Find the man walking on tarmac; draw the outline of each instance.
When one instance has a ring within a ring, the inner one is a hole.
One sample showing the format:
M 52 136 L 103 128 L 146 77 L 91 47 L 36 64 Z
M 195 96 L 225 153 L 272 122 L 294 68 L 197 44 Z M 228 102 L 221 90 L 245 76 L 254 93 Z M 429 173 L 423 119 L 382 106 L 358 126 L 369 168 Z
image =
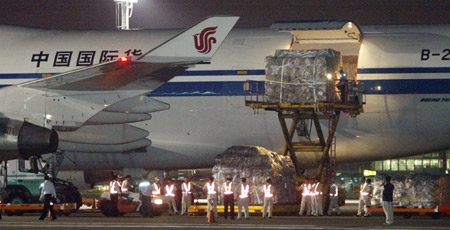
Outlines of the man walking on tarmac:
M 371 184 L 371 180 L 369 179 L 367 179 L 360 193 L 361 195 L 361 197 L 359 203 L 358 212 L 357 216 L 361 216 L 363 212 L 365 212 L 364 217 L 369 217 L 372 215 L 371 214 L 368 210 L 368 209 L 371 205 L 371 201 L 373 190 L 373 188 Z
M 304 183 L 301 185 L 300 189 L 302 196 L 301 202 L 299 215 L 302 216 L 306 207 L 306 215 L 309 216 L 311 215 L 311 184 L 309 179 L 306 179 Z
M 333 211 L 333 208 L 335 208 L 337 216 L 340 216 L 341 214 L 340 208 L 338 202 L 338 197 L 339 193 L 338 191 L 339 189 L 334 179 L 332 179 L 331 182 L 330 191 L 329 189 L 330 202 L 328 210 L 328 216 L 332 216 L 331 215 Z
M 207 200 L 208 204 L 207 213 L 207 219 L 209 219 L 210 211 L 213 210 L 214 210 L 214 217 L 217 218 L 217 213 L 218 193 L 217 185 L 214 181 L 214 179 L 215 178 L 211 177 L 209 178 L 209 182 L 205 184 L 205 185 L 203 188 L 207 194 Z
M 140 182 L 138 187 L 142 198 L 142 211 L 141 215 L 144 217 L 148 217 L 151 218 L 153 217 L 152 213 L 151 194 L 152 186 L 150 182 L 146 180 Z
M 266 218 L 267 216 L 270 220 L 272 217 L 273 206 L 274 200 L 274 189 L 272 185 L 272 181 L 269 177 L 266 182 L 267 183 L 263 185 L 264 201 L 263 215 L 262 218 Z M 267 213 L 267 209 L 269 209 L 268 212 L 268 216 Z
M 52 218 L 51 220 L 53 220 L 57 219 L 57 218 L 53 209 L 53 204 L 50 202 L 54 202 L 56 198 L 56 190 L 52 180 L 50 180 L 49 176 L 45 175 L 44 179 L 45 179 L 44 183 L 41 186 L 41 191 L 40 200 L 44 200 L 44 207 L 41 215 L 39 219 L 40 220 L 44 220 L 47 215 L 48 211 L 50 210 Z
M 231 215 L 230 213 L 230 218 L 233 219 L 234 219 L 234 191 L 233 187 L 232 178 L 229 176 L 228 176 L 222 187 L 224 200 L 224 218 L 227 219 L 228 215 L 228 207 L 230 207 Z
M 238 215 L 237 219 L 241 219 L 242 211 L 242 207 L 244 207 L 245 213 L 245 219 L 249 221 L 249 186 L 246 182 L 246 178 L 242 178 L 241 181 L 240 187 L 238 191 Z
M 167 202 L 169 206 L 169 215 L 175 214 L 173 215 L 178 215 L 178 212 L 175 200 L 175 195 L 177 190 L 175 185 L 174 185 L 170 179 L 169 181 L 168 179 L 167 184 L 165 187 L 165 197 Z
M 117 217 L 119 216 L 119 212 L 118 207 L 119 196 L 121 193 L 121 185 L 116 174 L 115 176 L 114 174 L 113 179 L 110 183 L 110 198 L 111 200 L 113 213 L 113 217 Z
M 182 190 L 182 206 L 181 215 L 188 214 L 188 211 L 191 204 L 192 197 L 192 193 L 191 184 L 189 181 L 187 177 L 184 180 L 184 181 L 181 186 Z
M 390 176 L 386 176 L 385 181 L 383 184 L 383 189 L 384 187 L 383 194 L 383 209 L 386 217 L 386 221 L 383 225 L 391 225 L 394 223 L 393 210 L 393 197 L 394 185 L 390 184 L 391 178 Z
M 358 206 L 358 211 L 356 215 L 354 216 L 359 217 L 361 217 L 363 212 L 360 212 L 361 209 L 363 209 L 363 211 L 367 211 L 365 210 L 364 209 L 364 202 L 363 198 L 362 193 L 363 188 L 365 188 L 366 182 L 366 178 L 364 177 L 361 178 L 360 190 L 360 194 Z

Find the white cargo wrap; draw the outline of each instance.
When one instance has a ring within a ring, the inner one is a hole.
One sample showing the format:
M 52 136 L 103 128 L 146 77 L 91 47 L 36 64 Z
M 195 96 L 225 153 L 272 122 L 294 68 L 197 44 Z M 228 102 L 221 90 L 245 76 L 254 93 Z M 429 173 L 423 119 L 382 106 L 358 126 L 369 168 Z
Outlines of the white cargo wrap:
M 246 178 L 247 182 L 250 186 L 250 204 L 263 204 L 263 186 L 266 182 L 267 178 L 271 178 L 275 191 L 275 202 L 284 204 L 296 202 L 296 195 L 295 180 L 296 174 L 294 166 L 290 158 L 280 155 L 275 152 L 266 149 L 262 147 L 252 146 L 234 146 L 229 148 L 223 153 L 219 154 L 216 158 L 216 164 L 213 168 L 212 172 L 215 179 L 219 186 L 222 186 L 227 177 L 230 176 L 233 178 L 233 187 L 236 192 L 242 177 Z
M 418 174 L 416 175 L 406 175 L 408 176 L 401 175 L 397 176 L 393 176 L 391 182 L 394 186 L 393 205 L 397 207 L 411 207 L 428 208 L 435 207 L 437 204 L 436 196 L 435 196 L 437 188 L 438 188 L 437 184 L 439 177 L 428 175 Z M 383 184 L 385 176 L 378 175 L 375 179 L 373 195 L 374 205 L 380 206 L 382 201 L 383 193 Z
M 317 103 L 321 101 L 327 101 L 330 95 L 328 91 L 329 83 L 327 76 L 329 73 L 335 79 L 342 64 L 340 52 L 330 49 L 325 49 L 321 50 L 277 50 L 274 56 L 269 56 L 265 58 L 266 66 L 266 71 L 265 94 L 267 97 L 267 102 L 272 103 L 286 102 L 293 103 L 306 104 Z

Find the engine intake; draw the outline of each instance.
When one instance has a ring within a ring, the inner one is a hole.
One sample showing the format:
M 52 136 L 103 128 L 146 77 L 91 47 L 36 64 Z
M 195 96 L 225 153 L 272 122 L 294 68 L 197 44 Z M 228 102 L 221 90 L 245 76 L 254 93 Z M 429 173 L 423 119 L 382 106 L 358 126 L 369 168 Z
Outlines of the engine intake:
M 18 149 L 20 154 L 23 158 L 27 159 L 31 156 L 38 156 L 47 153 L 52 153 L 57 151 L 58 147 L 59 140 L 57 132 L 53 130 L 51 130 L 25 122 L 21 127 L 19 131 L 17 143 L 18 143 Z

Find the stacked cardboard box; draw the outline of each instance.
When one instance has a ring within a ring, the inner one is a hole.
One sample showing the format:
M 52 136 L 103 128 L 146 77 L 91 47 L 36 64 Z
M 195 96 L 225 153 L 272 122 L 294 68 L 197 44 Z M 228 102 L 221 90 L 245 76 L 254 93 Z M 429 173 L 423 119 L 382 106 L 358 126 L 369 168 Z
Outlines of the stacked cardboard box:
M 270 56 L 266 57 L 266 72 L 265 93 L 267 97 L 267 101 L 271 103 L 287 102 L 291 103 L 310 104 L 328 100 L 328 91 L 329 83 L 327 75 L 331 74 L 335 80 L 341 64 L 341 57 L 340 52 L 330 49 L 322 50 L 277 50 L 274 56 Z
M 253 146 L 234 146 L 229 148 L 223 153 L 219 154 L 216 158 L 216 163 L 212 171 L 213 175 L 220 188 L 228 176 L 233 177 L 233 188 L 237 191 L 242 177 L 245 177 L 250 186 L 250 203 L 255 204 L 263 204 L 263 186 L 266 182 L 267 178 L 271 178 L 275 191 L 275 201 L 278 203 L 296 203 L 296 195 L 295 180 L 296 174 L 294 166 L 291 160 L 287 157 L 282 156 L 274 152 L 261 147 Z

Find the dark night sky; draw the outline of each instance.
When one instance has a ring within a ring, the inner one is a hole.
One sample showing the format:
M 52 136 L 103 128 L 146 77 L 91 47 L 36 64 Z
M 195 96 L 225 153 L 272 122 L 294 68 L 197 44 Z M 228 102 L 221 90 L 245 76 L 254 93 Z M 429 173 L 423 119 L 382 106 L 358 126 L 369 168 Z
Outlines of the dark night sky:
M 237 26 L 246 27 L 269 26 L 273 21 L 282 20 L 348 19 L 363 25 L 384 24 L 427 24 L 450 23 L 450 0 L 317 0 L 197 0 L 139 0 L 130 23 L 132 28 L 184 28 L 209 15 L 226 14 L 242 16 Z M 115 5 L 113 0 L 0 0 L 0 24 L 10 24 L 43 28 L 66 29 L 115 29 Z

